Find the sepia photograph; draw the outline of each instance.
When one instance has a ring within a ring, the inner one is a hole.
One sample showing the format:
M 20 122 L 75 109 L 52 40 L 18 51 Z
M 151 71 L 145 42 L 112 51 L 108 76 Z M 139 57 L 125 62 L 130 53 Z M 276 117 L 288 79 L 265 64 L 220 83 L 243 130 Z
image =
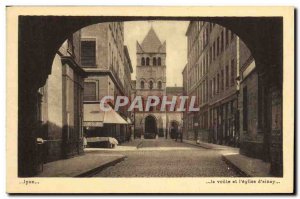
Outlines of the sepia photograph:
M 12 110 L 8 115 L 7 148 L 7 162 L 7 192 L 12 193 L 292 193 L 294 189 L 294 96 L 294 8 L 290 7 L 251 7 L 240 7 L 243 11 L 256 10 L 243 16 L 243 12 L 236 12 L 237 7 L 163 7 L 158 10 L 153 7 L 71 7 L 67 9 L 63 7 L 13 7 L 7 7 L 8 41 L 7 84 L 12 90 L 7 95 L 16 96 L 11 102 L 7 101 L 7 109 Z M 142 188 L 136 187 L 143 182 Z

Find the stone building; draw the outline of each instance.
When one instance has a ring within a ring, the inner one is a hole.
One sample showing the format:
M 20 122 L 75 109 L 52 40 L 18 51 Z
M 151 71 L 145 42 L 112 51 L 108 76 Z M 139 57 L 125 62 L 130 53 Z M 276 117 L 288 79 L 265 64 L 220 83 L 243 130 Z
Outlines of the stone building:
M 136 74 L 136 96 L 141 96 L 145 101 L 148 96 L 157 96 L 161 98 L 167 95 L 166 80 L 166 42 L 161 42 L 157 35 L 152 27 L 151 27 L 141 44 L 137 41 L 136 48 L 137 61 Z M 135 137 L 148 138 L 154 138 L 163 137 L 168 134 L 169 125 L 169 121 L 168 114 L 174 125 L 178 127 L 181 122 L 181 112 L 179 117 L 173 113 L 169 115 L 168 111 L 166 110 L 162 112 L 157 105 L 156 107 L 152 107 L 149 111 L 135 111 Z M 174 94 L 177 94 L 177 90 L 175 89 Z M 171 96 L 173 94 L 170 92 Z
M 201 111 L 187 114 L 188 119 L 186 122 L 188 138 L 195 138 L 196 134 L 201 141 L 234 146 L 239 146 L 240 141 L 239 130 L 238 92 L 239 89 L 237 79 L 239 71 L 240 56 L 238 51 L 247 49 L 246 45 L 239 46 L 240 43 L 243 43 L 235 34 L 228 29 L 217 24 L 198 21 L 194 21 L 189 24 L 186 34 L 188 41 L 188 61 L 186 70 L 186 74 L 189 78 L 185 87 L 189 96 L 197 96 L 197 102 Z
M 134 89 L 132 86 L 131 74 L 133 73 L 133 69 L 127 46 L 124 46 L 124 93 L 131 101 L 131 92 L 132 94 Z M 126 127 L 125 134 L 125 138 L 128 142 L 130 140 L 133 135 L 133 123 L 134 117 L 132 113 L 132 112 L 127 110 L 128 106 L 125 106 L 125 110 L 123 110 L 124 113 L 127 120 L 128 124 Z
M 40 140 L 39 150 L 40 157 L 43 158 L 42 162 L 48 162 L 71 157 L 83 153 L 83 131 L 82 127 L 83 117 L 83 85 L 85 74 L 85 72 L 81 69 L 79 60 L 80 32 L 77 32 L 64 42 L 56 54 L 52 64 L 52 71 L 47 80 L 45 86 L 39 89 L 39 95 L 40 101 L 38 109 L 38 116 L 40 123 L 40 127 L 37 133 L 37 137 L 43 139 L 44 143 Z
M 81 29 L 81 65 L 88 75 L 84 83 L 84 106 L 94 106 L 95 111 L 99 111 L 99 101 L 105 96 L 113 96 L 115 100 L 117 96 L 123 96 L 130 95 L 129 85 L 131 81 L 131 77 L 132 69 L 130 60 L 127 49 L 124 45 L 124 26 L 123 22 L 112 22 L 110 23 L 105 23 L 95 24 Z M 127 136 L 127 124 L 114 124 L 108 123 L 99 118 L 99 120 L 93 122 L 85 120 L 84 121 L 85 130 L 88 136 L 111 137 L 115 137 L 120 142 L 125 141 Z M 118 113 L 126 122 L 129 115 L 125 108 L 120 108 Z M 114 101 L 110 101 L 110 106 L 114 108 Z M 88 118 L 90 113 L 85 112 Z
M 183 121 L 182 126 L 183 134 L 183 138 L 188 140 L 188 139 L 192 136 L 188 134 L 193 131 L 191 130 L 193 129 L 189 129 L 189 120 L 188 115 L 189 115 L 187 110 L 186 110 L 182 113 Z M 186 64 L 182 72 L 183 80 L 183 84 L 182 95 L 184 96 L 188 96 L 188 92 L 189 88 L 188 85 L 189 79 L 187 70 L 187 66 Z M 184 107 L 187 108 L 187 105 Z
M 281 98 L 282 94 L 280 81 L 281 70 L 275 67 L 268 70 L 268 65 L 263 65 L 264 61 L 256 62 L 251 52 L 244 42 L 232 32 L 224 27 L 212 23 L 192 21 L 189 25 L 186 35 L 188 39 L 188 62 L 182 73 L 184 81 L 184 92 L 190 96 L 194 95 L 197 96 L 200 109 L 199 113 L 185 113 L 184 122 L 184 136 L 188 139 L 196 139 L 194 135 L 198 132 L 198 139 L 209 142 L 240 147 L 240 153 L 244 155 L 272 162 L 270 171 L 273 175 L 282 176 L 282 111 Z
M 183 117 L 183 113 L 180 111 L 176 111 L 176 108 L 179 108 L 179 104 L 176 104 L 175 107 L 175 111 L 167 111 L 166 115 L 167 117 L 167 124 L 166 128 L 168 129 L 168 136 L 173 139 L 177 138 L 175 134 L 172 134 L 171 129 L 174 128 L 178 130 L 176 131 L 182 131 L 183 129 L 183 120 L 182 122 Z M 175 86 L 173 87 L 166 87 L 166 93 L 167 99 L 171 100 L 173 96 L 177 96 L 178 100 L 180 95 L 181 97 L 183 92 L 183 87 L 179 87 Z M 179 103 L 179 100 L 178 101 Z

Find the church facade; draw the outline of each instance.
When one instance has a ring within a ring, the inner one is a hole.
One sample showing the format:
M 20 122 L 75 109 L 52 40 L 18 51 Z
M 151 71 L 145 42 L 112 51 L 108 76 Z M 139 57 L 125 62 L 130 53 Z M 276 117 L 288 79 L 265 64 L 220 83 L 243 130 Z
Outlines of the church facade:
M 169 89 L 166 85 L 166 55 L 167 57 L 166 48 L 166 41 L 161 42 L 153 28 L 151 28 L 144 39 L 141 44 L 137 40 L 136 47 L 137 62 L 136 71 L 136 96 L 142 96 L 144 107 L 148 96 L 157 96 L 161 98 L 165 96 L 171 97 L 175 95 L 182 95 L 182 87 L 172 87 Z M 175 137 L 170 132 L 170 128 L 181 128 L 182 113 L 178 112 L 161 111 L 159 106 L 149 108 L 149 111 L 135 111 L 135 137 L 138 137 L 148 139 L 153 139 L 161 137 Z

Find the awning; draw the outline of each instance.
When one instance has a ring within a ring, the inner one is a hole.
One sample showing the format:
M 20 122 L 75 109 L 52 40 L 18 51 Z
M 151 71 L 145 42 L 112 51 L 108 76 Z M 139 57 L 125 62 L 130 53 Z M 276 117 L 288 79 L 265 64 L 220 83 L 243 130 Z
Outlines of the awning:
M 84 116 L 83 121 L 84 119 L 83 125 L 86 126 L 102 127 L 104 123 L 105 124 L 128 124 L 118 113 L 111 108 L 111 110 L 107 111 L 103 111 L 100 109 L 100 105 L 98 103 L 96 104 L 84 104 Z M 106 105 L 104 106 L 108 106 L 110 105 Z

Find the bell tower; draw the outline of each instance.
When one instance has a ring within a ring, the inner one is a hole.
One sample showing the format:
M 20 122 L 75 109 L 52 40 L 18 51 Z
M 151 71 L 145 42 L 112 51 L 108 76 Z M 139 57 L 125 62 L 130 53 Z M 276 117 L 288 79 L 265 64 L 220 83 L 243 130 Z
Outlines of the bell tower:
M 137 66 L 136 73 L 136 86 L 137 90 L 141 91 L 143 95 L 164 95 L 166 88 L 166 42 L 161 42 L 153 28 L 151 27 L 149 31 L 141 44 L 138 41 L 136 44 Z
M 136 47 L 137 64 L 136 69 L 136 96 L 142 96 L 143 99 L 147 99 L 148 96 L 156 96 L 161 97 L 166 95 L 166 42 L 161 42 L 153 28 L 151 27 L 144 39 L 140 44 L 137 40 Z M 153 138 L 164 137 L 166 132 L 166 112 L 162 112 L 156 107 L 152 107 L 149 111 L 137 112 L 135 114 L 135 125 L 136 133 L 142 137 L 140 138 Z

